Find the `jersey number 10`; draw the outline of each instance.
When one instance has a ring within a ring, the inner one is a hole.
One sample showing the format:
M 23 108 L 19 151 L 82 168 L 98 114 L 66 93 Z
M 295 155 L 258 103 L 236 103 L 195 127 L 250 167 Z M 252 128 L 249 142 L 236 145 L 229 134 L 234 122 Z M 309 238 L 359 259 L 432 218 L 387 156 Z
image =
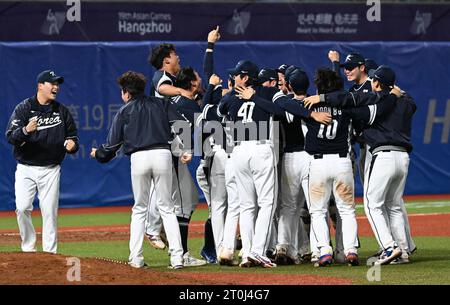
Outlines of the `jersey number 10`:
M 338 124 L 337 120 L 333 119 L 333 120 L 330 125 L 327 125 L 326 127 L 326 131 L 325 135 L 327 139 L 331 140 L 335 138 L 336 137 Z M 324 137 L 325 124 L 320 124 L 320 127 L 317 137 L 323 139 Z
M 253 102 L 244 102 L 238 111 L 237 115 L 238 117 L 242 117 L 242 122 L 245 123 L 251 122 L 253 121 L 252 116 L 253 114 L 253 110 L 255 106 L 255 103 Z

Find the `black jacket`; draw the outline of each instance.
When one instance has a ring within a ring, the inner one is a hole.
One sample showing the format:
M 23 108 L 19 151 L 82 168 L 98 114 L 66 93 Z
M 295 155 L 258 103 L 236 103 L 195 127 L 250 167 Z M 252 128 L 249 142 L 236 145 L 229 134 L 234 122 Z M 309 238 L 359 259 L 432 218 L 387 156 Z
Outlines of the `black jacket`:
M 138 151 L 154 149 L 170 149 L 170 145 L 172 138 L 170 123 L 180 118 L 175 108 L 168 99 L 164 99 L 155 97 L 148 97 L 144 95 L 137 95 L 131 99 L 128 103 L 121 107 L 114 119 L 108 135 L 106 144 L 102 144 L 96 151 L 96 159 L 100 162 L 104 163 L 109 161 L 115 157 L 117 151 L 123 146 L 123 151 L 127 156 Z
M 59 102 L 55 101 L 48 105 L 39 105 L 35 95 L 23 101 L 17 105 L 9 121 L 6 133 L 7 140 L 14 146 L 14 155 L 18 162 L 22 164 L 37 166 L 44 166 L 60 164 L 64 158 L 67 151 L 63 145 L 68 138 L 74 140 L 76 144 L 76 149 L 68 153 L 76 153 L 79 147 L 76 126 L 72 116 L 67 108 Z M 25 129 L 31 119 L 35 117 L 38 119 L 38 130 L 27 135 Z

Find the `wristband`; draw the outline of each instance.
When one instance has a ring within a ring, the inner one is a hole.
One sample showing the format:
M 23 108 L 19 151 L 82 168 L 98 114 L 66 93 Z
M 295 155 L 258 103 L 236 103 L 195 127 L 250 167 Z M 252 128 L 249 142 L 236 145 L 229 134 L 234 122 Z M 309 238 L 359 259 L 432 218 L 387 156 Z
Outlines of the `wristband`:
M 213 50 L 214 48 L 214 46 L 215 44 L 211 42 L 208 42 L 207 50 L 208 49 L 209 49 Z

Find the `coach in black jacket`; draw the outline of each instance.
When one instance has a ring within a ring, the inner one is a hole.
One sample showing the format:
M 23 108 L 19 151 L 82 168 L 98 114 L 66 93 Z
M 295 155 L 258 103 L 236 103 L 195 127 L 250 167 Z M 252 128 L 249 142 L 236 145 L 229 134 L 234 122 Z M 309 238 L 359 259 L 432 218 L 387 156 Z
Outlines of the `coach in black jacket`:
M 37 94 L 25 100 L 17 105 L 9 121 L 6 136 L 8 140 L 14 147 L 14 156 L 18 162 L 15 179 L 16 213 L 22 241 L 21 248 L 23 252 L 35 252 L 36 235 L 31 219 L 31 213 L 33 209 L 33 201 L 37 191 L 43 219 L 43 251 L 53 253 L 57 252 L 57 213 L 59 197 L 60 171 L 60 165 L 65 156 L 66 152 L 72 154 L 78 151 L 77 128 L 71 115 L 67 108 L 55 100 L 60 84 L 64 81 L 63 77 L 56 75 L 53 71 L 47 70 L 40 73 L 37 77 Z

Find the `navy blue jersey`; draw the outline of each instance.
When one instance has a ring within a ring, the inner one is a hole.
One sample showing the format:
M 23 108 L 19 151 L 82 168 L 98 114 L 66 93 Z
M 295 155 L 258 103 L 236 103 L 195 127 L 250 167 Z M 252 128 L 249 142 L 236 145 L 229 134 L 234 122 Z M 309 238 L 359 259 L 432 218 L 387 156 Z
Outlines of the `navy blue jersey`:
M 284 115 L 284 111 L 278 107 L 273 102 L 279 99 L 289 99 L 278 89 L 274 87 L 269 87 L 255 86 L 255 93 L 251 100 L 244 100 L 237 97 L 234 89 L 223 97 L 219 106 L 219 112 L 223 115 L 227 115 L 232 122 L 245 124 L 243 126 L 251 125 L 251 128 L 256 128 L 257 134 L 257 138 L 253 139 L 249 132 L 247 132 L 242 140 L 261 140 L 269 139 L 273 114 L 274 115 Z M 267 107 L 258 106 L 260 102 L 268 102 Z M 235 134 L 235 140 L 238 139 L 237 134 Z M 265 127 L 263 130 L 259 128 Z
M 412 119 L 417 107 L 413 99 L 409 95 L 405 95 L 397 100 L 392 111 L 387 112 L 384 116 L 374 122 L 369 128 L 364 130 L 364 137 L 367 143 L 371 148 L 372 150 L 379 146 L 390 145 L 404 147 L 408 152 L 412 151 L 411 137 Z
M 305 141 L 303 131 L 303 121 L 299 116 L 295 116 L 291 113 L 285 112 L 285 117 L 281 121 L 282 130 L 283 134 L 282 139 L 284 148 L 283 151 L 286 152 L 296 152 L 304 150 L 304 143 Z
M 107 162 L 114 158 L 118 150 L 123 146 L 123 152 L 128 155 L 141 150 L 160 149 L 170 149 L 170 145 L 172 138 L 170 125 L 175 121 L 181 119 L 175 108 L 168 100 L 154 97 L 148 97 L 143 95 L 139 95 L 134 97 L 126 104 L 120 108 L 114 119 L 107 138 L 107 142 L 99 147 L 96 153 L 96 159 L 100 162 Z
M 173 85 L 174 85 L 176 77 L 171 74 L 168 72 L 161 70 L 157 70 L 154 74 L 152 80 L 150 90 L 150 96 L 163 97 L 165 97 L 163 95 L 159 93 L 159 87 L 164 84 Z
M 192 128 L 193 128 L 195 124 L 194 119 L 195 121 L 195 116 L 196 112 L 198 114 L 202 112 L 202 108 L 199 105 L 196 100 L 193 100 L 183 96 L 177 96 L 173 98 L 172 97 L 172 102 L 177 110 L 182 116 L 185 120 L 189 121 L 190 124 Z
M 75 150 L 68 153 L 75 153 L 79 147 L 78 143 L 77 130 L 74 120 L 68 109 L 62 104 L 56 101 L 51 102 L 49 105 L 40 105 L 35 96 L 25 100 L 17 105 L 9 121 L 6 134 L 9 143 L 14 144 L 14 155 L 18 163 L 37 166 L 44 166 L 60 164 L 64 158 L 67 151 L 64 146 L 64 142 L 68 139 L 72 139 L 76 143 Z M 29 134 L 26 132 L 25 128 L 33 117 L 37 120 L 37 130 Z
M 310 154 L 347 154 L 350 150 L 349 142 L 351 117 L 343 113 L 341 108 L 332 107 L 325 103 L 318 103 L 312 107 L 312 110 L 318 112 L 326 112 L 332 115 L 332 122 L 328 125 L 321 124 L 312 119 L 306 120 L 308 131 L 305 141 L 305 150 Z

